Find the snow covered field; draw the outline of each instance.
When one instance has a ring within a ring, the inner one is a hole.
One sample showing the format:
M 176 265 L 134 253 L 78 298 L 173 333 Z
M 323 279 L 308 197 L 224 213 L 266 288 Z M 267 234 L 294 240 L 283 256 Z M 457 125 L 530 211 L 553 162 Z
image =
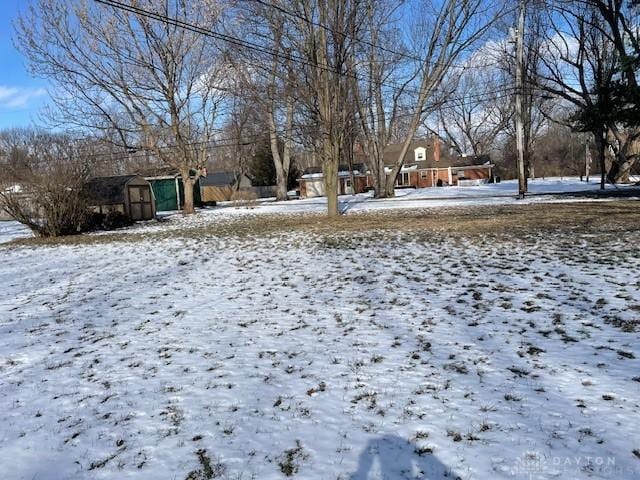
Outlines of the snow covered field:
M 465 210 L 393 224 L 402 213 L 345 218 L 339 229 L 314 217 L 224 216 L 222 208 L 165 224 L 140 226 L 113 236 L 66 245 L 1 247 L 0 257 L 0 479 L 132 478 L 149 479 L 413 479 L 600 478 L 631 479 L 640 477 L 640 279 L 638 212 L 630 201 L 618 208 L 610 202 L 590 205 L 530 207 L 531 223 L 476 225 Z M 488 221 L 509 213 L 485 211 Z M 556 215 L 545 223 L 546 212 Z
M 339 197 L 342 213 L 353 213 L 377 210 L 420 208 L 430 208 L 478 205 L 501 205 L 564 202 L 574 202 L 585 201 L 585 199 L 555 196 L 565 194 L 600 190 L 598 181 L 580 182 L 579 178 L 563 178 L 537 179 L 529 181 L 529 196 L 525 201 L 516 199 L 518 188 L 517 180 L 510 180 L 499 183 L 476 186 L 428 188 L 418 189 L 397 189 L 395 199 L 374 199 L 371 192 L 354 195 L 346 195 Z M 278 213 L 282 212 L 293 213 L 323 212 L 326 208 L 326 198 L 312 198 L 286 202 L 276 202 L 270 201 L 262 202 L 259 207 L 264 213 Z M 606 190 L 626 190 L 631 188 L 638 192 L 640 198 L 640 190 L 636 187 L 607 185 Z M 228 202 L 225 206 L 232 206 L 232 202 Z
M 0 221 L 0 244 L 8 242 L 20 238 L 26 238 L 31 236 L 30 230 L 19 223 L 14 221 Z

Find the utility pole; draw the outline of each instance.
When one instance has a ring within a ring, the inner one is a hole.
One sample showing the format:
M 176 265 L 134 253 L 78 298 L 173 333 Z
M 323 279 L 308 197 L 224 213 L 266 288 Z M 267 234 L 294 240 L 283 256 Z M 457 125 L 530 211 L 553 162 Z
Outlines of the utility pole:
M 525 18 L 526 0 L 519 0 L 519 13 L 516 44 L 516 103 L 515 107 L 516 121 L 517 172 L 519 189 L 518 198 L 523 199 L 527 190 L 527 184 L 524 157 L 524 112 L 523 106 L 524 84 L 524 38 Z

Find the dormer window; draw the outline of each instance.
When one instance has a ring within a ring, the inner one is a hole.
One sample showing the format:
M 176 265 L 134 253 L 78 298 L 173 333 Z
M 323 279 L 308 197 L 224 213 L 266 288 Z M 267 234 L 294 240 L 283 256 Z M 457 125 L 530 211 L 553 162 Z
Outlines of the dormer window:
M 426 148 L 422 147 L 419 147 L 414 150 L 415 161 L 422 161 L 426 160 Z

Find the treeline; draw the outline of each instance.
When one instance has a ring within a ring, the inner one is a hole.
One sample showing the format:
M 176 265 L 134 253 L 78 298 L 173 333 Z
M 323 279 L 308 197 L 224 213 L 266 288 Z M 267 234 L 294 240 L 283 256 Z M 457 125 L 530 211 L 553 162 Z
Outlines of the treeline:
M 302 152 L 323 167 L 329 215 L 337 215 L 337 165 L 352 161 L 355 145 L 365 154 L 377 197 L 392 196 L 396 178 L 413 138 L 435 134 L 460 154 L 484 154 L 499 151 L 506 176 L 513 135 L 514 49 L 511 29 L 518 12 L 516 2 L 476 0 L 249 0 L 241 3 L 212 0 L 121 0 L 36 0 L 16 22 L 15 39 L 34 73 L 52 81 L 53 104 L 47 119 L 81 137 L 100 139 L 100 154 L 114 160 L 139 161 L 170 166 L 181 173 L 185 187 L 185 212 L 193 212 L 192 187 L 206 165 L 218 164 L 246 170 L 267 147 L 278 187 L 278 198 L 285 200 L 294 158 Z M 589 149 L 602 182 L 628 181 L 640 153 L 637 74 L 640 63 L 638 6 L 626 0 L 552 0 L 543 4 L 528 0 L 525 34 L 525 158 L 529 175 L 561 170 L 581 172 L 580 163 Z M 384 150 L 391 143 L 403 145 L 390 166 Z

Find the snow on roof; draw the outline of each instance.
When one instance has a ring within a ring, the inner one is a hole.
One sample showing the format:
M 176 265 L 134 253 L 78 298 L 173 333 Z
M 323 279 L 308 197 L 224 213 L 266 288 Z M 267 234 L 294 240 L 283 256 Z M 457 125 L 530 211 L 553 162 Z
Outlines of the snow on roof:
M 418 169 L 418 165 L 414 164 L 412 165 L 406 165 L 401 168 L 400 172 L 402 173 L 406 172 L 417 171 Z M 387 166 L 384 167 L 385 171 L 385 174 L 390 174 L 392 171 L 393 167 Z
M 321 179 L 325 176 L 321 172 L 319 173 L 308 173 L 301 176 L 300 179 L 307 180 L 314 180 Z M 351 172 L 347 171 L 339 171 L 338 176 L 343 178 L 346 177 L 350 177 Z M 353 175 L 357 176 L 364 175 L 360 170 L 354 170 Z

